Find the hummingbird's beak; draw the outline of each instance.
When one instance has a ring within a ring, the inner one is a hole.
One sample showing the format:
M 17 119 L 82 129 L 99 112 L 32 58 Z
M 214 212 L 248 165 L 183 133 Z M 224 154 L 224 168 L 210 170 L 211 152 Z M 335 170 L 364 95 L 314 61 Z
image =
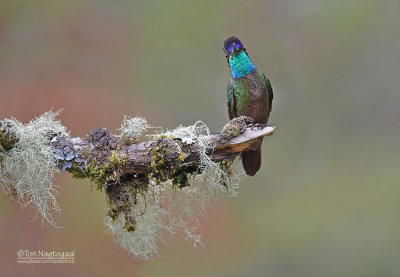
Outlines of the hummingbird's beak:
M 234 49 L 233 53 L 236 53 L 238 49 L 237 48 L 236 44 L 234 43 L 233 47 Z

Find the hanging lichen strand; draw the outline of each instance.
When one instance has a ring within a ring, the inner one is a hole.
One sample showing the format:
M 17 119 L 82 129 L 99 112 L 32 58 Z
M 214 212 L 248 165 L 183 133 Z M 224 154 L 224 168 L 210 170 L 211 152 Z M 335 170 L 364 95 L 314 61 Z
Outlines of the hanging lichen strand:
M 151 172 L 144 174 L 122 174 L 116 170 L 115 161 L 126 163 L 126 159 L 122 157 L 108 158 L 111 169 L 101 167 L 101 174 L 95 174 L 99 178 L 94 181 L 103 187 L 109 204 L 108 217 L 105 221 L 111 233 L 121 246 L 136 256 L 147 260 L 157 253 L 157 242 L 163 231 L 173 233 L 181 231 L 186 234 L 186 238 L 192 240 L 195 246 L 201 244 L 200 237 L 196 232 L 200 221 L 200 217 L 205 217 L 206 208 L 210 205 L 218 195 L 236 195 L 237 185 L 233 182 L 230 164 L 225 162 L 215 163 L 207 155 L 212 151 L 214 146 L 208 129 L 203 122 L 198 122 L 192 126 L 186 127 L 179 127 L 174 130 L 151 136 L 155 141 L 151 151 Z M 137 134 L 142 132 L 144 126 L 148 126 L 144 120 L 139 118 L 131 118 L 124 121 L 121 128 L 122 134 Z M 200 162 L 200 166 L 184 166 L 185 156 L 185 148 L 195 148 Z M 88 172 L 100 172 L 91 163 Z M 114 171 L 113 175 L 104 179 L 103 177 L 107 171 Z M 137 141 L 139 137 L 127 137 L 125 141 Z
M 105 223 L 115 240 L 125 249 L 137 257 L 144 259 L 149 259 L 158 254 L 157 243 L 164 231 L 172 233 L 182 231 L 195 245 L 202 244 L 200 235 L 196 233 L 201 217 L 205 217 L 206 209 L 219 196 L 236 196 L 238 185 L 238 174 L 233 174 L 231 167 L 234 158 L 259 137 L 272 134 L 275 129 L 271 127 L 251 125 L 251 119 L 244 117 L 237 118 L 228 123 L 219 134 L 211 134 L 203 122 L 196 122 L 193 126 L 179 127 L 173 130 L 146 136 L 151 140 L 139 142 L 140 136 L 152 127 L 141 117 L 124 117 L 117 140 L 105 129 L 97 129 L 90 132 L 87 138 L 71 138 L 66 129 L 56 118 L 59 113 L 50 111 L 25 125 L 13 118 L 0 121 L 0 183 L 10 197 L 18 201 L 23 206 L 33 206 L 50 224 L 55 224 L 52 215 L 53 211 L 60 212 L 55 197 L 57 192 L 52 180 L 54 173 L 67 171 L 77 178 L 88 178 L 100 190 L 105 192 L 108 205 Z
M 52 181 L 53 177 L 57 170 L 54 166 L 54 152 L 49 142 L 54 138 L 60 136 L 68 136 L 66 129 L 56 118 L 59 113 L 50 111 L 31 121 L 27 124 L 23 124 L 14 118 L 3 120 L 0 129 L 0 143 L 3 149 L 0 153 L 0 182 L 6 193 L 11 198 L 19 202 L 22 207 L 31 206 L 35 207 L 38 213 L 51 224 L 55 224 L 53 219 L 52 212 L 60 212 L 56 198 L 57 193 L 56 188 Z

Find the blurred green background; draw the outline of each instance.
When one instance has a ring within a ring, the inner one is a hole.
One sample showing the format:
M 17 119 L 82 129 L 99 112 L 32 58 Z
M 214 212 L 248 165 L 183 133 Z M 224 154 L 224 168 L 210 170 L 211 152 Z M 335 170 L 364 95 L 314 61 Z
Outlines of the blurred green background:
M 87 180 L 76 180 L 66 173 L 56 177 L 62 214 L 55 218 L 61 228 L 53 228 L 39 219 L 29 222 L 34 216 L 32 209 L 22 210 L 2 193 L 0 200 L 0 276 L 400 276 L 400 108 L 399 78 L 400 70 L 400 2 L 396 0 L 365 0 L 183 1 L 23 1 L 1 0 L 0 5 L 0 119 L 12 116 L 25 122 L 53 108 L 64 108 L 60 118 L 74 136 L 84 136 L 92 128 L 105 127 L 115 132 L 125 114 L 145 116 L 152 125 L 170 128 L 202 120 L 213 130 L 218 130 L 227 122 L 226 89 L 230 76 L 221 46 L 226 36 L 235 35 L 241 38 L 255 64 L 270 77 L 275 93 L 270 123 L 279 127 L 274 135 L 263 140 L 263 168 L 257 177 L 242 180 L 239 197 L 220 201 L 209 212 L 208 221 L 202 222 L 200 230 L 207 248 L 194 248 L 179 235 L 175 238 L 165 237 L 166 245 L 160 244 L 161 257 L 147 262 L 136 260 L 115 244 L 101 222 L 105 212 L 104 194 L 95 190 Z M 16 252 L 20 249 L 58 251 L 76 251 L 76 263 L 67 265 L 17 265 Z

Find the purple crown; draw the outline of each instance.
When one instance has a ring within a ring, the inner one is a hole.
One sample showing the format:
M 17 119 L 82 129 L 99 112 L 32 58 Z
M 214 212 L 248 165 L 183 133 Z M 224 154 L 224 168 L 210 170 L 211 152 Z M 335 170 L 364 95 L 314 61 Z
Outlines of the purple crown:
M 244 47 L 241 41 L 237 38 L 233 36 L 231 37 L 230 37 L 224 41 L 223 48 L 224 51 L 227 56 L 239 50 L 244 48 Z

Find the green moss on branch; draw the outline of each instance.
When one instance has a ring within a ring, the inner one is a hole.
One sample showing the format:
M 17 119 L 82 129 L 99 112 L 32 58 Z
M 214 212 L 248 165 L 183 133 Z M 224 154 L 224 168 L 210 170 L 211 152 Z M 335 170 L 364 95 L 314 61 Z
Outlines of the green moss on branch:
M 185 187 L 189 185 L 188 180 L 188 174 L 190 174 L 181 168 L 182 164 L 185 158 L 181 143 L 177 140 L 176 140 L 163 136 L 157 140 L 157 144 L 151 151 L 152 162 L 151 163 L 152 170 L 151 177 L 155 179 L 159 183 L 163 182 L 167 180 L 172 180 L 173 185 L 180 188 Z
M 246 116 L 241 116 L 237 118 L 235 118 L 228 123 L 224 126 L 222 134 L 225 142 L 226 142 L 244 132 L 249 123 L 253 123 L 255 121 L 251 118 Z
M 85 166 L 83 170 L 79 167 L 78 163 L 73 162 L 72 167 L 67 169 L 75 178 L 89 178 L 91 182 L 95 183 L 100 191 L 109 181 L 113 179 L 117 179 L 121 174 L 119 170 L 122 166 L 126 164 L 127 160 L 126 154 L 125 156 L 119 151 L 115 150 L 111 150 L 110 155 L 105 162 L 101 163 L 96 158 L 92 158 Z
M 8 151 L 10 150 L 14 147 L 15 143 L 19 140 L 16 138 L 11 136 L 10 138 L 7 136 L 5 134 L 3 130 L 0 130 L 0 151 L 3 150 Z

